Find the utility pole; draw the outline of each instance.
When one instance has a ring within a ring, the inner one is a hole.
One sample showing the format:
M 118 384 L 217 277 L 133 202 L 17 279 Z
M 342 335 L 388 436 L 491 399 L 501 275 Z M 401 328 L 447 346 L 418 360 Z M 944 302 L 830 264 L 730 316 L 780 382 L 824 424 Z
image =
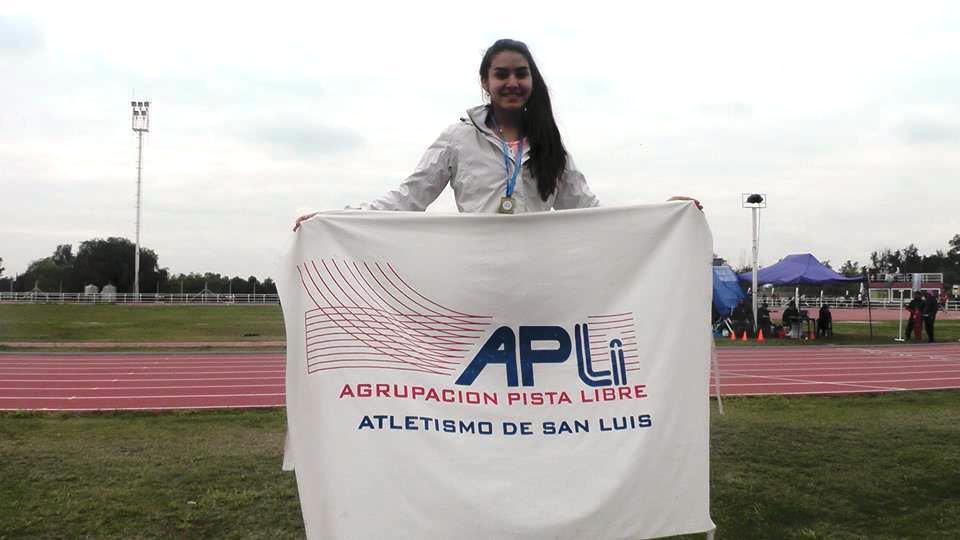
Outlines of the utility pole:
M 135 264 L 135 268 L 133 290 L 135 301 L 139 300 L 140 235 L 141 219 L 141 204 L 142 162 L 142 156 L 143 134 L 149 131 L 149 101 L 131 101 L 132 113 L 132 130 L 137 133 L 138 139 L 136 206 Z

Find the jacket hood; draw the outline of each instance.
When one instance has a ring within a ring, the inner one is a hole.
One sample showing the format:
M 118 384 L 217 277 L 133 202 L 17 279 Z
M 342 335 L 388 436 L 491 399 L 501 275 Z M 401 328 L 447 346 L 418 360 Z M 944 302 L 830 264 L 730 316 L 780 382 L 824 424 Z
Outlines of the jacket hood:
M 489 105 L 478 105 L 467 110 L 467 118 L 463 119 L 474 125 L 474 127 L 483 133 L 493 137 L 497 138 L 496 134 L 485 124 L 489 113 Z

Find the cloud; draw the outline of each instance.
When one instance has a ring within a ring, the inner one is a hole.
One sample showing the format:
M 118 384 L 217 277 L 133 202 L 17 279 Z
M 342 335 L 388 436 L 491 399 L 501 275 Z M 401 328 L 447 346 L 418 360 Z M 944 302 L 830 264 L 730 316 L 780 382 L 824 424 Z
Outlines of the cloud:
M 951 143 L 960 141 L 960 123 L 956 122 L 930 118 L 914 118 L 901 121 L 894 129 L 894 133 L 899 139 L 908 144 L 928 144 Z
M 38 27 L 29 19 L 0 16 L 0 53 L 9 51 L 19 53 L 29 52 L 40 49 L 43 45 L 43 41 L 41 33 Z
M 99 69 L 90 69 L 85 75 L 85 80 L 93 85 L 100 85 L 105 74 L 134 85 L 158 101 L 165 101 L 202 107 L 246 106 L 255 107 L 266 101 L 290 104 L 309 103 L 325 95 L 325 90 L 318 81 L 306 77 L 259 75 L 247 70 L 219 67 L 206 68 L 201 72 L 183 73 L 159 77 L 148 77 L 122 69 L 105 66 Z
M 752 115 L 753 110 L 751 106 L 743 102 L 733 101 L 734 102 L 712 103 L 703 104 L 698 107 L 698 111 L 702 114 L 710 116 L 743 117 Z
M 191 2 L 178 9 L 153 10 L 146 25 L 118 24 L 110 8 L 81 3 L 24 2 L 22 11 L 0 9 L 0 199 L 23 201 L 0 209 L 0 252 L 9 273 L 21 272 L 31 260 L 49 255 L 57 244 L 133 233 L 137 143 L 130 127 L 130 93 L 152 101 L 155 113 L 144 151 L 144 239 L 173 270 L 267 275 L 297 212 L 371 200 L 404 179 L 439 132 L 479 100 L 476 67 L 492 39 L 512 35 L 529 42 L 551 89 L 555 111 L 568 149 L 605 205 L 660 201 L 678 193 L 696 196 L 705 202 L 718 253 L 734 260 L 750 251 L 750 215 L 740 207 L 740 191 L 768 192 L 771 206 L 762 216 L 761 257 L 769 263 L 790 252 L 812 251 L 824 260 L 865 259 L 871 251 L 887 245 L 943 246 L 960 228 L 954 207 L 960 152 L 947 152 L 960 142 L 960 71 L 953 69 L 959 49 L 960 12 L 947 1 L 907 10 L 871 7 L 871 25 L 862 25 L 862 6 L 826 4 L 784 11 L 766 4 L 739 8 L 718 4 L 691 21 L 687 8 L 671 4 L 623 9 L 618 18 L 594 7 L 544 11 L 542 0 L 522 4 L 511 21 L 495 29 L 437 22 L 469 19 L 469 10 L 446 2 L 440 10 L 414 0 L 369 18 L 369 7 L 357 2 L 282 7 L 280 2 L 265 21 L 262 11 L 231 10 L 229 25 L 214 3 Z M 937 220 L 878 220 L 876 215 L 911 215 L 917 212 L 938 216 Z M 432 209 L 455 209 L 449 189 Z M 393 122 L 398 111 L 416 111 L 416 121 Z M 413 9 L 435 14 L 394 24 Z M 536 30 L 523 23 L 532 15 L 543 23 Z M 330 22 L 316 33 L 317 20 Z M 816 27 L 817 40 L 804 39 Z
M 363 146 L 366 141 L 356 132 L 347 128 L 317 124 L 309 121 L 281 121 L 263 123 L 248 133 L 248 140 L 258 144 L 266 144 L 299 157 L 327 156 L 353 150 Z

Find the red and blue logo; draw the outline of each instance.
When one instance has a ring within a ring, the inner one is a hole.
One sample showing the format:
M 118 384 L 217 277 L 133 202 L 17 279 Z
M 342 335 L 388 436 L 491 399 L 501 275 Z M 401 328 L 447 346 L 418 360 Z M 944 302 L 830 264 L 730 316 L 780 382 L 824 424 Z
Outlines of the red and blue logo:
M 568 331 L 561 326 L 520 326 L 516 334 L 510 326 L 501 326 L 493 332 L 455 382 L 459 385 L 472 385 L 483 370 L 492 364 L 502 364 L 505 369 L 507 387 L 535 387 L 535 366 L 539 364 L 551 364 L 564 363 L 575 353 L 578 376 L 583 383 L 592 387 L 627 385 L 628 357 L 630 353 L 630 365 L 636 364 L 636 343 L 626 336 L 633 336 L 633 313 L 590 317 L 598 320 L 593 328 L 601 330 L 591 339 L 590 325 L 586 322 L 574 325 L 573 341 Z M 634 348 L 625 349 L 625 341 Z
M 484 370 L 502 366 L 507 387 L 534 387 L 537 365 L 566 363 L 572 356 L 576 358 L 576 373 L 582 383 L 590 387 L 625 386 L 629 372 L 639 370 L 633 312 L 591 316 L 569 328 L 559 325 L 521 325 L 516 328 L 502 325 L 490 331 L 494 323 L 493 317 L 466 313 L 443 306 L 412 287 L 391 264 L 321 259 L 297 265 L 303 289 L 314 306 L 304 312 L 306 367 L 308 374 L 344 369 L 397 370 L 456 378 L 456 385 L 471 386 Z

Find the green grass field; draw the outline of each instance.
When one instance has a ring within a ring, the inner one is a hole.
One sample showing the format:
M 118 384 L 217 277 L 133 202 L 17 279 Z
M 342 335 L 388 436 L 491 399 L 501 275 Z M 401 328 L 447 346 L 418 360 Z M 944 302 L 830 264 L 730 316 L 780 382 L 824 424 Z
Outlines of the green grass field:
M 280 471 L 285 420 L 283 410 L 177 413 L 55 414 L 0 412 L 0 538 L 102 537 L 107 538 L 293 538 L 304 536 L 294 476 Z M 732 398 L 725 400 L 726 416 L 718 416 L 713 406 L 711 474 L 712 514 L 719 527 L 718 538 L 743 539 L 892 538 L 960 539 L 960 391 L 939 391 L 868 396 Z
M 277 305 L 253 305 L 185 306 L 159 305 L 82 305 L 64 304 L 14 305 L 0 305 L 0 341 L 49 342 L 106 342 L 123 343 L 177 341 L 283 341 L 284 333 L 281 308 Z M 765 346 L 835 344 L 839 345 L 892 344 L 898 330 L 896 322 L 875 322 L 872 342 L 866 323 L 838 322 L 834 324 L 834 338 L 813 341 L 803 340 L 768 339 Z M 960 337 L 960 321 L 940 320 L 936 327 L 938 341 L 956 342 Z M 721 346 L 755 346 L 754 342 L 742 343 L 719 338 L 715 341 Z
M 103 341 L 108 342 L 213 341 L 276 341 L 285 339 L 280 305 L 192 305 L 184 306 L 162 305 L 92 305 L 58 304 L 17 305 L 0 305 L 0 341 L 67 342 Z
M 285 420 L 283 410 L 259 410 L 185 413 L 47 414 L 0 413 L 0 538 L 279 538 L 304 536 L 294 475 L 280 471 Z

